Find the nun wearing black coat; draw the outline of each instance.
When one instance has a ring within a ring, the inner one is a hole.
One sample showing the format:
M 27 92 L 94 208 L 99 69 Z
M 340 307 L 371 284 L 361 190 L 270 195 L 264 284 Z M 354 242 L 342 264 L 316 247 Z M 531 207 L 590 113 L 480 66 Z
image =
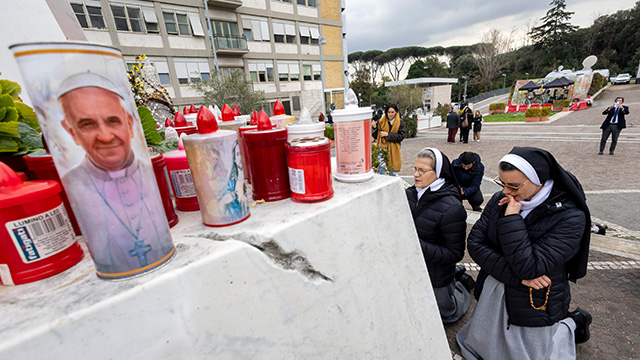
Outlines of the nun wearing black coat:
M 516 147 L 499 161 L 499 175 L 494 181 L 504 189 L 494 195 L 473 227 L 467 240 L 469 254 L 481 268 L 475 292 L 478 302 L 469 321 L 456 336 L 465 359 L 576 359 L 575 343 L 588 341 L 591 315 L 581 308 L 569 313 L 571 297 L 569 282 L 585 277 L 590 239 L 590 215 L 581 185 L 573 175 L 563 169 L 549 152 L 538 148 Z
M 430 278 L 432 284 L 442 320 L 444 324 L 453 323 L 462 317 L 468 309 L 470 301 L 470 294 L 463 284 L 455 279 L 456 269 L 456 263 L 464 257 L 466 229 L 466 212 L 461 202 L 459 189 L 449 159 L 437 149 L 425 148 L 418 153 L 414 169 L 414 175 L 415 185 L 405 190 Z

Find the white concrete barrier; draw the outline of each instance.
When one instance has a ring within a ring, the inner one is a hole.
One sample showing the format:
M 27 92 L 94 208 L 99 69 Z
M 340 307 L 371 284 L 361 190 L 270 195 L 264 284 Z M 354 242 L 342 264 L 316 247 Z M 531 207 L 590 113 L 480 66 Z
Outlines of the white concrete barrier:
M 177 256 L 160 270 L 137 278 L 115 282 L 98 279 L 88 254 L 79 264 L 56 276 L 34 283 L 12 287 L 0 286 L 0 359 L 366 359 L 450 359 L 451 355 L 439 314 L 402 184 L 399 178 L 376 175 L 367 182 L 352 184 L 334 182 L 335 195 L 330 201 L 314 204 L 293 203 L 290 199 L 254 206 L 249 220 L 231 227 L 211 228 L 203 226 L 199 212 L 179 212 L 180 223 L 171 230 L 177 249 Z
M 433 117 L 430 115 L 419 115 L 418 118 L 418 131 L 423 130 L 427 130 L 427 129 L 440 127 L 442 125 L 442 121 L 440 116 L 437 116 Z

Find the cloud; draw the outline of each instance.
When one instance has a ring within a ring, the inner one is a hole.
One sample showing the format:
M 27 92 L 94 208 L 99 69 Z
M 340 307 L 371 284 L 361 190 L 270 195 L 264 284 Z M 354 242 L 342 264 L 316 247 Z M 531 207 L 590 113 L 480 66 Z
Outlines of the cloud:
M 470 45 L 480 41 L 484 33 L 494 28 L 507 32 L 514 30 L 518 33 L 516 37 L 516 44 L 520 45 L 517 39 L 525 36 L 527 26 L 541 23 L 539 19 L 545 15 L 550 6 L 547 1 L 499 0 L 488 1 L 470 0 L 450 0 L 446 2 L 427 0 L 399 0 L 391 1 L 345 0 L 346 9 L 347 39 L 349 52 L 377 49 L 386 50 L 390 48 L 419 45 L 428 47 L 435 46 Z M 636 0 L 619 0 L 614 3 L 597 0 L 574 0 L 567 2 L 567 10 L 575 12 L 571 21 L 582 27 L 590 26 L 597 15 L 611 13 L 621 9 L 628 9 L 634 6 Z

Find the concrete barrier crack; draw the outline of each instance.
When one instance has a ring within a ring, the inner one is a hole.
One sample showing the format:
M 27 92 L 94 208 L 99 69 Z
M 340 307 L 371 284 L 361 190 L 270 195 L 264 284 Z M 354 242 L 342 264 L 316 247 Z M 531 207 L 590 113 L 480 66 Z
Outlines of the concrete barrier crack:
M 298 272 L 299 274 L 312 281 L 334 281 L 329 277 L 316 270 L 309 261 L 304 254 L 296 250 L 287 253 L 275 240 L 263 241 L 262 237 L 256 234 L 238 233 L 231 235 L 223 235 L 215 233 L 200 233 L 202 234 L 188 236 L 191 237 L 200 237 L 218 241 L 235 240 L 244 242 L 254 247 L 262 252 L 274 262 L 277 266 L 287 270 L 292 270 Z

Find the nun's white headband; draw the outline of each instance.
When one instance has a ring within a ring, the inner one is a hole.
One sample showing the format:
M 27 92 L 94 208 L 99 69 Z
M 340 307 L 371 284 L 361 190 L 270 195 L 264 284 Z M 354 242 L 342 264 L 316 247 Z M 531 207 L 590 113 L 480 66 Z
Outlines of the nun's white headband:
M 542 185 L 540 181 L 537 173 L 532 165 L 522 157 L 518 155 L 514 154 L 507 154 L 499 161 L 498 165 L 503 162 L 509 163 L 514 166 L 524 174 L 530 181 L 536 185 L 540 186 Z

